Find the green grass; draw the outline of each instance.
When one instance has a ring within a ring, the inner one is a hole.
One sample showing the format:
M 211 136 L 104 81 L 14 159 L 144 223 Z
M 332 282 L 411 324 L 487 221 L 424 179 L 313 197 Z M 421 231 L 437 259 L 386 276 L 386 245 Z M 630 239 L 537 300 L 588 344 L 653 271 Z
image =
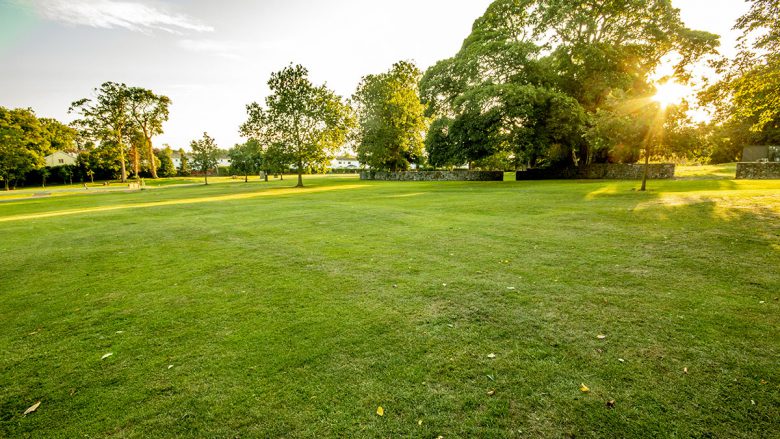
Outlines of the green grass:
M 727 163 L 729 164 L 709 165 L 691 165 L 687 166 L 683 165 L 677 165 L 675 172 L 675 177 L 679 179 L 726 179 L 730 180 L 735 178 L 736 174 L 736 163 Z
M 309 178 L 307 191 L 286 188 L 294 181 L 183 187 L 135 192 L 83 194 L 0 203 L 0 414 L 0 437 L 438 437 L 771 437 L 780 424 L 780 181 L 697 180 L 650 182 L 650 193 L 636 192 L 637 182 L 364 183 L 349 176 Z M 23 417 L 24 410 L 41 400 L 39 411 Z

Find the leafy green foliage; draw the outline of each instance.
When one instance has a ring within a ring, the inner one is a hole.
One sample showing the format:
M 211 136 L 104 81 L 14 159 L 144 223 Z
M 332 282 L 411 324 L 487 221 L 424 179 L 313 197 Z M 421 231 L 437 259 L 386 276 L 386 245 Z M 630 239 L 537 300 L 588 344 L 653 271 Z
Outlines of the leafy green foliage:
M 412 62 L 402 61 L 394 64 L 388 72 L 364 77 L 352 99 L 355 104 L 359 127 L 356 133 L 356 150 L 359 160 L 374 169 L 383 170 L 407 170 L 412 163 L 422 163 L 424 143 L 423 135 L 427 127 L 424 105 L 420 102 L 419 85 L 422 73 Z
M 156 156 L 160 163 L 159 172 L 160 177 L 174 177 L 178 174 L 172 158 L 173 151 L 167 144 L 165 148 L 156 152 Z
M 255 102 L 247 106 L 248 120 L 240 129 L 244 136 L 258 140 L 261 144 L 278 147 L 282 153 L 278 157 L 288 161 L 297 168 L 299 188 L 303 186 L 302 176 L 306 169 L 325 167 L 330 157 L 336 149 L 343 145 L 349 131 L 354 125 L 354 117 L 350 108 L 341 99 L 325 86 L 314 86 L 308 78 L 308 70 L 300 65 L 291 65 L 278 72 L 273 73 L 268 83 L 271 93 L 266 99 L 264 108 Z
M 674 52 L 680 55 L 675 74 L 682 79 L 688 78 L 691 64 L 713 52 L 718 43 L 718 36 L 686 28 L 669 0 L 638 1 L 591 0 L 583 2 L 556 0 L 496 0 L 474 25 L 473 31 L 453 58 L 441 61 L 428 70 L 421 81 L 422 96 L 431 114 L 440 119 L 431 128 L 426 145 L 433 164 L 452 165 L 484 160 L 496 154 L 510 158 L 511 162 L 532 165 L 574 165 L 607 158 L 611 154 L 594 151 L 604 147 L 604 143 L 589 143 L 596 136 L 586 134 L 593 122 L 602 119 L 609 101 L 621 95 L 625 100 L 647 99 L 654 90 L 648 78 L 664 56 Z
M 701 94 L 702 101 L 716 105 L 716 121 L 720 126 L 716 129 L 726 136 L 730 132 L 736 134 L 747 128 L 753 133 L 737 134 L 744 141 L 755 144 L 768 143 L 777 143 L 780 139 L 780 19 L 780 0 L 751 0 L 751 10 L 738 20 L 736 29 L 741 30 L 739 53 L 734 60 L 722 60 L 716 65 L 724 75 L 723 79 Z M 729 153 L 721 159 L 734 155 Z M 734 149 L 742 149 L 736 145 Z
M 152 142 L 152 137 L 163 133 L 162 124 L 168 120 L 169 114 L 170 99 L 165 96 L 159 96 L 155 94 L 150 90 L 137 87 L 134 87 L 127 90 L 130 103 L 130 115 L 137 129 L 142 133 L 146 148 L 143 149 L 147 154 L 147 161 L 152 178 L 158 178 L 154 150 Z
M 248 181 L 248 176 L 258 172 L 263 168 L 264 160 L 263 151 L 259 141 L 255 139 L 250 139 L 245 143 L 236 145 L 228 153 L 231 163 L 231 171 L 245 176 L 245 181 Z
M 121 173 L 121 179 L 124 183 L 127 179 L 126 162 L 126 139 L 132 123 L 130 109 L 129 89 L 125 84 L 110 82 L 106 82 L 94 91 L 96 95 L 94 99 L 84 98 L 71 104 L 70 112 L 76 112 L 82 117 L 73 123 L 78 128 L 88 137 L 103 142 L 111 143 L 118 154 Z
M 204 174 L 205 184 L 208 185 L 208 173 L 217 167 L 219 158 L 221 152 L 214 140 L 205 131 L 202 139 L 192 141 L 190 147 L 192 151 L 192 164 L 194 168 Z
M 31 110 L 27 109 L 8 109 L 0 106 L 0 178 L 4 183 L 5 190 L 9 190 L 11 181 L 22 177 L 29 171 L 42 168 L 44 164 L 44 157 L 50 152 L 50 145 L 49 140 L 51 136 Z M 46 126 L 52 126 L 48 122 Z

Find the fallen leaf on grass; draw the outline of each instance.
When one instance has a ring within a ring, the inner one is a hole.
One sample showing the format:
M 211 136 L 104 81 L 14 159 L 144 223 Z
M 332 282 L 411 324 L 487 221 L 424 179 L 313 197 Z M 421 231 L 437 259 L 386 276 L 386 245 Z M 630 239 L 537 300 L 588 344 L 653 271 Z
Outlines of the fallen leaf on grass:
M 173 368 L 175 366 L 171 364 L 171 365 L 168 366 L 168 368 L 169 370 Z
M 584 393 L 586 393 L 590 391 L 590 390 L 583 382 L 580 387 L 580 391 Z
M 625 361 L 623 358 L 619 358 L 618 361 L 622 363 L 626 362 Z
M 683 372 L 684 374 L 688 374 L 688 368 L 686 367 L 684 367 Z
M 37 403 L 25 410 L 24 414 L 25 416 L 36 411 L 38 411 L 37 410 L 41 404 L 41 401 L 38 401 Z
M 104 355 L 101 358 L 101 360 L 103 360 L 107 358 L 112 356 L 114 354 L 112 353 L 108 353 Z
M 597 339 L 602 340 L 606 339 L 607 338 L 606 335 L 600 334 L 598 336 L 597 334 Z
M 495 395 L 495 390 L 491 390 L 487 392 L 488 397 L 489 396 L 491 396 Z
M 418 426 L 421 426 L 423 422 L 422 420 L 418 420 Z
M 495 359 L 496 358 L 496 354 L 492 353 L 486 356 L 491 359 Z
M 382 406 L 379 406 L 377 409 L 376 414 L 381 417 L 384 416 L 384 410 Z
M 606 404 L 607 408 L 612 409 L 614 409 L 616 404 L 616 401 L 614 400 L 608 400 Z

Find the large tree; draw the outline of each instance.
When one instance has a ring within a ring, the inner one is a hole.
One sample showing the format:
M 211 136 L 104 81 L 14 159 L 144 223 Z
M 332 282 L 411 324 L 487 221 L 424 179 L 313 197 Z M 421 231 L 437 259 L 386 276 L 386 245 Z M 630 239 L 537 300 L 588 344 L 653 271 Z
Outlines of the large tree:
M 436 125 L 442 132 L 429 135 L 431 141 L 444 140 L 445 150 L 466 150 L 459 158 L 478 159 L 493 153 L 503 153 L 502 143 L 530 162 L 555 163 L 562 165 L 586 164 L 598 157 L 584 135 L 593 118 L 606 104 L 608 97 L 618 93 L 630 100 L 646 99 L 654 92 L 649 77 L 665 57 L 677 53 L 680 61 L 675 65 L 676 75 L 681 81 L 686 79 L 694 62 L 713 52 L 718 42 L 715 35 L 686 28 L 669 0 L 589 0 L 578 2 L 559 0 L 496 0 L 476 23 L 459 53 L 452 58 L 441 61 L 426 72 L 421 83 L 422 97 L 439 120 Z M 511 137 L 506 144 L 503 135 L 469 143 L 487 123 L 493 133 L 518 132 L 523 140 L 538 137 L 551 141 L 520 144 Z M 470 127 L 464 134 L 448 135 L 459 125 Z M 569 110 L 556 112 L 561 103 Z
M 205 184 L 208 185 L 208 172 L 216 168 L 217 167 L 220 153 L 220 150 L 213 139 L 205 131 L 202 139 L 192 141 L 190 146 L 192 150 L 192 161 L 194 168 L 204 174 Z
M 142 134 L 146 145 L 145 151 L 148 157 L 149 163 L 149 170 L 153 178 L 158 178 L 157 171 L 157 167 L 154 159 L 155 155 L 152 140 L 153 136 L 162 134 L 163 130 L 163 123 L 168 120 L 169 114 L 169 107 L 171 102 L 168 97 L 154 94 L 151 90 L 137 87 L 128 89 L 128 94 L 130 102 L 130 113 L 133 121 Z
M 20 179 L 29 171 L 43 168 L 45 164 L 44 157 L 50 152 L 50 145 L 47 138 L 46 133 L 39 120 L 30 109 L 18 109 L 10 110 L 0 106 L 0 177 L 3 181 L 5 190 L 9 190 L 11 182 Z
M 274 73 L 268 82 L 271 93 L 266 99 L 264 107 L 257 103 L 253 103 L 247 106 L 248 120 L 241 128 L 241 133 L 246 137 L 255 139 L 266 145 L 277 145 L 297 168 L 298 178 L 297 187 L 303 187 L 303 174 L 306 170 L 325 166 L 332 153 L 345 143 L 347 134 L 355 122 L 350 108 L 333 92 L 324 85 L 314 86 L 308 78 L 308 70 L 300 65 L 292 65 Z
M 124 84 L 111 82 L 106 82 L 94 91 L 96 96 L 92 99 L 86 98 L 73 102 L 69 111 L 77 113 L 82 117 L 73 123 L 90 137 L 100 141 L 112 143 L 118 153 L 121 170 L 121 182 L 127 182 L 126 156 L 126 137 L 133 122 L 131 117 L 128 87 Z
M 423 157 L 424 137 L 428 124 L 425 115 L 425 107 L 421 102 L 419 92 L 419 82 L 423 73 L 411 62 L 402 61 L 394 64 L 388 72 L 364 77 L 352 99 L 355 104 L 359 128 L 356 132 L 356 149 L 359 160 L 374 169 L 397 171 L 408 169 L 411 163 L 419 163 Z
M 724 78 L 702 94 L 703 101 L 714 104 L 718 137 L 731 140 L 719 146 L 723 148 L 720 152 L 722 160 L 730 161 L 735 159 L 745 144 L 775 143 L 780 142 L 780 0 L 751 0 L 751 9 L 737 21 L 735 28 L 743 33 L 739 40 L 739 50 L 737 56 L 731 60 L 724 59 L 716 64 Z

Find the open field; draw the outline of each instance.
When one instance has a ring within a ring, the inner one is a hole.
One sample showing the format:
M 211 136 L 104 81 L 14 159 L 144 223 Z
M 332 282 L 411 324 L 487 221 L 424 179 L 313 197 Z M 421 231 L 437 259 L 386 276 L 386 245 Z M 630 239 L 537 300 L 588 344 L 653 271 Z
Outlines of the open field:
M 294 181 L 221 184 L 19 200 L 0 203 L 0 344 L 0 437 L 278 437 L 769 437 L 777 433 L 780 416 L 780 181 L 691 180 L 650 182 L 648 194 L 635 191 L 637 182 L 388 183 L 359 181 L 355 176 L 310 177 L 304 190 L 288 188 Z M 37 412 L 24 416 L 23 411 L 40 400 Z

